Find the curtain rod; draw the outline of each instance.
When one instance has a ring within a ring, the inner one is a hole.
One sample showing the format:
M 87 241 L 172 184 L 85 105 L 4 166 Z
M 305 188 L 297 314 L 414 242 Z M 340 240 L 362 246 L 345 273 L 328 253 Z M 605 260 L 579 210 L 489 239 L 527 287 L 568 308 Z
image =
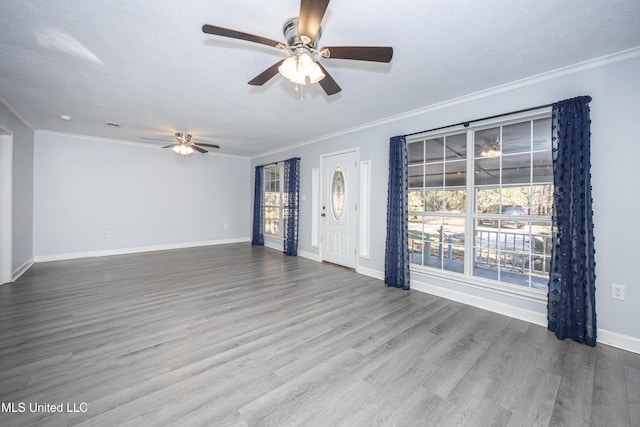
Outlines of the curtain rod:
M 444 126 L 412 133 L 403 135 L 406 137 L 417 135 L 419 134 L 431 132 L 458 126 L 469 127 L 471 123 L 492 119 L 506 116 L 521 113 L 549 107 L 554 104 L 539 105 L 541 106 L 532 107 L 514 111 L 485 117 Z
M 270 166 L 281 164 L 282 164 L 287 160 L 282 160 L 278 161 L 266 164 L 261 165 L 257 165 L 257 166 L 261 166 L 265 167 Z M 298 157 L 293 157 L 295 158 L 287 159 L 288 160 L 292 160 L 296 159 L 299 160 L 302 158 Z

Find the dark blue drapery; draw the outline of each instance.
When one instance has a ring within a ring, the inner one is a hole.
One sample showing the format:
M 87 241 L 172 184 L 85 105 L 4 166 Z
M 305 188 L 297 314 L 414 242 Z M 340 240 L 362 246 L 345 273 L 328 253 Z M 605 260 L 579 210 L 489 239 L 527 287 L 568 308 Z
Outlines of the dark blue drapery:
M 589 95 L 553 103 L 553 160 L 554 192 L 553 241 L 548 298 L 548 328 L 560 339 L 570 338 L 593 347 L 596 342 L 595 283 L 595 257 L 592 212 L 592 204 L 590 164 L 590 138 Z
M 264 245 L 264 208 L 263 185 L 263 166 L 256 166 L 255 171 L 254 197 L 253 216 L 252 245 Z
M 290 256 L 297 256 L 298 236 L 299 208 L 300 167 L 300 158 L 292 158 L 284 162 L 283 210 L 283 227 L 284 253 Z
M 408 237 L 408 161 L 406 143 L 404 136 L 397 136 L 390 139 L 387 217 L 387 235 L 385 253 L 385 283 L 389 286 L 410 290 L 410 285 Z

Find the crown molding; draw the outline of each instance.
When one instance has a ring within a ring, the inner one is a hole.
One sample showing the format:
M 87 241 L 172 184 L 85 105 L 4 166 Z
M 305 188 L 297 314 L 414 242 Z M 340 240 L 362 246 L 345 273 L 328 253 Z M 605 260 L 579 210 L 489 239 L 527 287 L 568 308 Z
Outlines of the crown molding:
M 634 58 L 640 57 L 640 46 L 584 61 L 527 77 L 507 83 L 478 91 L 424 107 L 370 122 L 328 134 L 275 150 L 259 154 L 251 157 L 252 160 L 280 153 L 340 136 L 409 118 L 495 95 L 574 73 Z
M 37 130 L 35 133 L 55 136 L 70 137 L 108 143 L 112 143 L 140 147 L 150 149 L 162 149 L 160 146 L 147 143 L 122 140 L 86 135 L 55 131 L 45 130 Z M 235 155 L 209 152 L 202 154 L 213 156 L 229 158 L 234 158 L 250 160 L 250 157 Z

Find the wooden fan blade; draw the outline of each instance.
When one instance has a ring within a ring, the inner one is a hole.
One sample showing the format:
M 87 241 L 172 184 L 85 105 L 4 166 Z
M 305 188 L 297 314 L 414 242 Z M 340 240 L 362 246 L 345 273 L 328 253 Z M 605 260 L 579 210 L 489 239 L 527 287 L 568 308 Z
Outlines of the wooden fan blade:
M 323 66 L 323 65 L 318 62 L 318 64 L 325 76 L 323 79 L 318 82 L 328 96 L 333 95 L 341 91 L 340 87 L 330 75 L 327 70 Z
M 257 76 L 255 78 L 248 82 L 248 84 L 256 86 L 261 86 L 265 84 L 269 80 L 277 74 L 278 74 L 278 67 L 285 61 L 283 59 L 270 67 Z
M 299 35 L 305 35 L 311 38 L 312 43 L 315 39 L 324 15 L 329 2 L 329 0 L 301 0 L 298 30 L 299 28 Z
M 164 149 L 165 148 L 169 148 L 177 145 L 179 144 L 171 144 L 166 146 L 160 147 Z
M 194 145 L 210 147 L 212 148 L 219 149 L 220 147 L 220 146 L 213 144 L 199 143 L 193 142 L 192 144 Z
M 201 153 L 207 153 L 208 151 L 194 145 L 195 144 L 190 144 L 190 147 L 197 151 L 199 151 Z
M 346 59 L 387 63 L 391 61 L 393 54 L 393 48 L 391 47 L 354 46 L 341 46 L 337 47 L 322 47 L 321 52 L 327 49 L 329 53 L 328 58 L 335 59 Z
M 262 44 L 273 47 L 277 47 L 283 44 L 277 41 L 259 36 L 220 27 L 205 24 L 202 28 L 202 32 L 209 34 L 225 37 L 243 40 L 257 43 Z

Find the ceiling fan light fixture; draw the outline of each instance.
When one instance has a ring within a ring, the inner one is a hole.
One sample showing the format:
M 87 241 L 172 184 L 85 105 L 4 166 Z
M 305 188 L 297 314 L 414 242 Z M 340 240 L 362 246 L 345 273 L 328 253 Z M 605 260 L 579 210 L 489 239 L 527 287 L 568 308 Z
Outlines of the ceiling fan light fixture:
M 194 151 L 192 147 L 186 144 L 181 143 L 179 144 L 178 144 L 173 147 L 173 151 L 177 153 L 178 154 L 185 156 L 193 153 Z
M 295 57 L 288 57 L 278 68 L 279 73 L 286 78 L 293 81 L 297 70 L 297 63 Z
M 308 53 L 301 53 L 298 58 L 298 71 L 306 77 L 311 75 L 314 70 L 315 63 L 311 57 Z
M 291 80 L 292 82 L 296 84 L 305 85 L 306 83 L 306 76 L 298 71 L 297 71 Z
M 310 83 L 316 83 L 323 79 L 325 75 L 320 67 L 317 63 L 314 63 L 313 70 L 311 74 L 309 76 Z

